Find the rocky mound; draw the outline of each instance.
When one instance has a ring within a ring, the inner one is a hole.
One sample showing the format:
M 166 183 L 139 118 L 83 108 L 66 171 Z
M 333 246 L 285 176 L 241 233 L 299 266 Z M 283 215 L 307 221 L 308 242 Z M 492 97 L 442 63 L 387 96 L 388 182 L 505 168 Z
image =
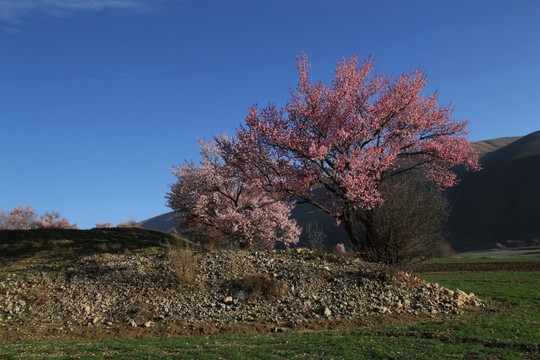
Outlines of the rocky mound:
M 281 251 L 235 251 L 195 252 L 180 250 L 173 256 L 166 254 L 149 256 L 104 254 L 87 257 L 71 264 L 59 273 L 32 271 L 2 275 L 0 279 L 0 328 L 16 330 L 25 327 L 56 327 L 68 331 L 81 326 L 96 328 L 129 327 L 155 327 L 173 325 L 189 330 L 201 326 L 212 327 L 219 330 L 235 324 L 274 324 L 276 329 L 292 329 L 308 322 L 358 318 L 363 316 L 381 314 L 459 313 L 464 305 L 483 305 L 478 298 L 460 291 L 452 291 L 401 272 L 390 272 L 381 265 L 361 262 L 357 259 L 315 253 L 306 249 L 290 249 Z

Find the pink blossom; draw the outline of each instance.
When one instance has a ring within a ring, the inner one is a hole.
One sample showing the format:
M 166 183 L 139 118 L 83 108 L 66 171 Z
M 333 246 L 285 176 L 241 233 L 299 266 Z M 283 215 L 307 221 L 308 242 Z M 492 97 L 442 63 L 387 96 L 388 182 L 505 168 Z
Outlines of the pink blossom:
M 22 229 L 29 229 L 33 228 L 37 215 L 30 205 L 27 205 L 24 209 L 19 206 L 15 207 L 9 214 L 6 218 L 4 227 L 9 230 Z
M 121 228 L 139 228 L 141 227 L 135 219 L 130 219 L 129 221 L 123 222 L 118 223 L 116 227 Z
M 116 226 L 112 223 L 110 222 L 107 222 L 103 223 L 97 223 L 95 224 L 95 228 L 113 228 Z
M 167 196 L 169 206 L 180 213 L 179 224 L 183 233 L 204 242 L 211 241 L 220 244 L 235 244 L 243 248 L 273 248 L 277 241 L 288 245 L 296 243 L 301 233 L 294 220 L 290 220 L 290 212 L 293 205 L 269 195 L 258 186 L 258 182 L 250 183 L 242 182 L 236 170 L 224 164 L 218 148 L 212 142 L 200 141 L 202 159 L 199 165 L 187 161 L 179 167 L 171 169 L 177 180 L 171 187 L 171 191 Z M 227 140 L 223 136 L 220 140 Z
M 60 213 L 52 211 L 53 212 L 47 212 L 43 215 L 41 215 L 37 220 L 37 212 L 29 205 L 24 209 L 19 206 L 15 207 L 11 212 L 1 211 L 0 214 L 0 229 L 17 230 L 23 230 L 39 228 L 45 229 L 49 228 L 66 229 L 73 229 L 77 228 L 77 224 L 72 224 L 66 219 L 61 217 Z
M 47 212 L 43 215 L 41 215 L 39 219 L 35 222 L 35 227 L 43 229 L 76 229 L 78 224 L 72 224 L 66 219 L 61 217 L 60 212 L 51 211 L 53 212 Z
M 342 243 L 340 243 L 335 246 L 337 251 L 341 254 L 346 254 L 346 249 L 344 244 Z
M 421 94 L 429 82 L 421 70 L 412 70 L 397 77 L 373 74 L 374 62 L 370 57 L 361 63 L 355 55 L 348 59 L 344 58 L 339 62 L 330 86 L 311 80 L 309 76 L 310 67 L 306 55 L 297 58 L 299 80 L 297 88 L 291 91 L 291 98 L 281 109 L 272 104 L 265 108 L 251 107 L 244 124 L 238 128 L 235 139 L 216 139 L 227 165 L 235 169 L 245 183 L 274 194 L 296 196 L 312 204 L 344 223 L 353 244 L 361 250 L 362 245 L 354 229 L 356 222 L 369 229 L 369 219 L 363 215 L 384 201 L 378 188 L 385 180 L 407 171 L 421 172 L 441 189 L 455 184 L 457 179 L 453 169 L 460 164 L 470 169 L 479 169 L 477 153 L 467 139 L 466 122 L 452 119 L 453 107 L 437 105 L 437 93 L 427 95 Z M 318 198 L 312 190 L 324 187 L 326 196 Z

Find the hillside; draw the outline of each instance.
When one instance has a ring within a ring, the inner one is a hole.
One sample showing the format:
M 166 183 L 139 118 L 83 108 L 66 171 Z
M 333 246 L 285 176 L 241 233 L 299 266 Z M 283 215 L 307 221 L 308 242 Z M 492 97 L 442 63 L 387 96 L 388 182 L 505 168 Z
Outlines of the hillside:
M 180 232 L 180 229 L 177 228 L 175 224 L 177 218 L 174 212 L 168 212 L 142 221 L 138 224 L 143 228 L 156 230 L 175 234 Z
M 540 241 L 540 130 L 518 139 L 508 145 L 488 153 L 481 157 L 482 171 L 464 174 L 459 185 L 449 190 L 448 195 L 452 205 L 452 210 L 448 227 L 450 234 L 450 241 L 456 250 L 461 251 L 502 246 L 528 245 Z
M 139 254 L 143 255 L 154 254 L 161 252 L 170 245 L 188 244 L 187 240 L 175 235 L 154 230 L 134 228 L 111 228 L 109 229 L 93 229 L 87 230 L 65 229 L 8 230 L 0 230 L 0 272 L 13 271 L 29 268 L 60 268 L 71 261 L 75 261 L 83 257 L 101 253 L 124 254 Z
M 535 239 L 540 239 L 540 164 L 540 131 L 521 137 L 505 137 L 475 142 L 474 146 L 480 151 L 483 170 L 479 172 L 460 172 L 461 183 L 447 192 L 452 208 L 450 219 L 447 226 L 449 242 L 456 251 L 469 251 L 479 249 L 495 248 L 502 245 L 508 247 L 534 243 Z M 335 225 L 335 220 L 308 204 L 298 205 L 293 211 L 293 216 L 304 229 L 299 246 L 309 245 L 307 228 L 310 224 L 325 235 L 324 241 L 327 248 L 334 246 L 338 243 L 349 244 L 344 229 Z M 176 233 L 174 212 L 169 212 L 141 222 L 142 227 Z
M 504 137 L 474 142 L 473 145 L 480 153 L 480 158 L 488 153 L 499 149 L 508 145 L 517 140 L 521 138 L 521 136 L 516 136 L 514 137 Z

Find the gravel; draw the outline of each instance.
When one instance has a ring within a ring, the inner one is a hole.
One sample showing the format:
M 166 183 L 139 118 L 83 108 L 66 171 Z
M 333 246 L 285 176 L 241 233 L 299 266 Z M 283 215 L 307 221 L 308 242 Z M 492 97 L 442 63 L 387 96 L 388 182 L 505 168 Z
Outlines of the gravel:
M 149 256 L 104 254 L 86 257 L 69 265 L 61 272 L 31 270 L 0 275 L 0 326 L 8 329 L 23 326 L 52 327 L 69 330 L 75 327 L 110 327 L 114 326 L 145 327 L 174 324 L 188 329 L 203 325 L 221 328 L 235 324 L 275 324 L 280 331 L 306 322 L 350 319 L 379 314 L 425 314 L 460 313 L 465 306 L 483 306 L 482 302 L 473 294 L 450 290 L 403 272 L 387 270 L 383 265 L 362 262 L 358 259 L 317 253 L 306 249 L 289 249 L 277 251 L 237 251 L 189 252 L 185 254 L 183 267 L 176 263 L 178 258 L 164 254 Z M 196 275 L 186 280 L 182 272 L 186 268 Z

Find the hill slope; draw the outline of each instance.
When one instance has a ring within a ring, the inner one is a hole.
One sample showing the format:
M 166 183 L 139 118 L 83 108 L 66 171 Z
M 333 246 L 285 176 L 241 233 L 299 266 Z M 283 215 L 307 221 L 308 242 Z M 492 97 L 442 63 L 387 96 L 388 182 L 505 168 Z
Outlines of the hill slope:
M 181 232 L 176 226 L 176 222 L 177 218 L 174 212 L 168 212 L 139 222 L 139 225 L 143 228 L 166 232 L 175 234 Z
M 469 250 L 492 247 L 497 244 L 509 245 L 518 244 L 528 244 L 540 238 L 540 130 L 521 138 L 503 147 L 488 153 L 480 159 L 484 170 L 477 172 L 464 174 L 460 184 L 447 192 L 452 205 L 452 210 L 448 227 L 450 234 L 450 241 L 456 250 Z
M 474 142 L 473 145 L 480 153 L 480 158 L 490 152 L 492 152 L 506 146 L 519 139 L 523 137 L 517 136 L 515 137 L 504 137 Z
M 92 229 L 88 230 L 66 229 L 7 230 L 0 230 L 0 272 L 24 269 L 29 267 L 40 268 L 60 268 L 69 262 L 91 255 L 104 253 L 121 254 L 152 254 L 160 252 L 170 245 L 188 244 L 187 240 L 175 235 L 154 230 L 134 228 L 111 228 L 109 229 Z

